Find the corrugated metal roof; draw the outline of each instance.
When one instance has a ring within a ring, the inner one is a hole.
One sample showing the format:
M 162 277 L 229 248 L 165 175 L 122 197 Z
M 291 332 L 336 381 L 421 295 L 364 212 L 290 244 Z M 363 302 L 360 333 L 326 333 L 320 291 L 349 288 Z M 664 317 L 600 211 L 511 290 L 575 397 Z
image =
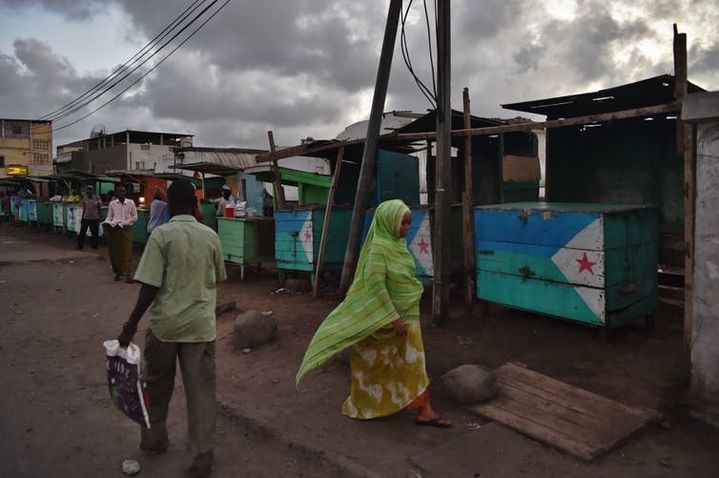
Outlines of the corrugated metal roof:
M 228 168 L 242 170 L 257 165 L 256 156 L 260 150 L 229 149 L 191 148 L 182 148 L 176 152 L 178 166 L 185 166 L 195 164 L 212 164 Z
M 502 105 L 502 107 L 507 109 L 545 115 L 550 119 L 565 118 L 618 111 L 645 107 L 669 103 L 674 101 L 674 90 L 675 80 L 672 75 L 665 74 L 632 83 L 591 92 Z M 700 87 L 688 81 L 688 93 L 705 91 Z

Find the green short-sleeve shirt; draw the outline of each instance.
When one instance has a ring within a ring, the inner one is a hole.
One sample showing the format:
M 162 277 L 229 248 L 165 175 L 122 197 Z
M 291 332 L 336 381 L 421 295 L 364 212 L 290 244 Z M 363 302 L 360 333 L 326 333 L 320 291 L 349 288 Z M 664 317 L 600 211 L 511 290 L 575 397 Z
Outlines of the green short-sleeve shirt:
M 159 340 L 169 342 L 208 342 L 216 339 L 216 284 L 226 279 L 224 260 L 219 238 L 215 232 L 189 215 L 173 216 L 169 222 L 156 228 L 150 236 L 134 277 L 136 281 L 159 288 L 157 294 L 149 310 L 149 327 Z

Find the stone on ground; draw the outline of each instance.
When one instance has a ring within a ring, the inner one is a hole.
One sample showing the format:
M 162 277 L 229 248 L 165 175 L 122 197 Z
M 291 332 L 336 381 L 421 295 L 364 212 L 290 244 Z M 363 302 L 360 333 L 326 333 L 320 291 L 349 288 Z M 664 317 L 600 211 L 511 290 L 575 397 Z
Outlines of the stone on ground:
M 236 350 L 250 349 L 275 340 L 277 336 L 278 326 L 277 321 L 273 316 L 264 314 L 261 312 L 252 310 L 238 315 L 234 322 L 233 331 L 233 345 Z
M 128 459 L 123 461 L 122 466 L 123 473 L 130 476 L 134 476 L 138 474 L 141 470 L 141 466 L 137 460 Z
M 469 364 L 464 364 L 446 373 L 442 377 L 442 382 L 445 388 L 454 399 L 463 404 L 468 405 L 481 403 L 491 399 L 496 395 L 497 391 L 496 375 L 490 370 L 479 365 Z

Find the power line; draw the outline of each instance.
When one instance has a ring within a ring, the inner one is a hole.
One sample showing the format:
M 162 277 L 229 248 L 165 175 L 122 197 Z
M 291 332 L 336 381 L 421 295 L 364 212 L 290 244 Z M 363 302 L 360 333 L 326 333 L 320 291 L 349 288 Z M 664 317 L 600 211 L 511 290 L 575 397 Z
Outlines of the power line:
M 55 110 L 42 116 L 40 119 L 50 119 L 66 111 L 75 106 L 81 101 L 120 74 L 138 61 L 138 59 L 145 55 L 147 51 L 158 43 L 180 24 L 206 0 L 195 0 L 190 5 L 167 26 L 151 40 L 140 50 L 122 64 L 113 70 L 109 75 L 79 96 L 70 102 Z
M 136 80 L 99 107 L 76 120 L 53 130 L 53 132 L 67 128 L 83 120 L 104 108 L 121 96 L 125 92 L 143 79 L 163 63 L 176 51 L 188 41 L 223 9 L 233 0 L 226 0 L 223 4 L 194 30 L 181 42 L 148 71 L 141 76 Z
M 213 1 L 192 19 L 192 20 L 176 33 L 153 53 L 130 71 L 100 92 L 95 94 L 90 98 L 85 100 L 79 105 L 61 115 L 54 116 L 52 121 L 56 121 L 68 117 L 89 104 L 96 99 L 100 97 L 120 83 L 159 53 L 169 44 L 197 21 L 212 7 L 220 0 L 213 0 Z
M 406 23 L 413 0 L 409 0 L 406 10 L 402 12 L 401 19 L 401 30 L 400 43 L 403 59 L 408 70 L 421 92 L 425 97 L 433 108 L 436 109 L 436 86 L 434 83 L 434 65 L 431 57 L 430 60 L 432 71 L 433 83 L 434 91 L 429 89 L 414 71 L 411 61 L 406 33 Z M 430 58 L 431 56 L 431 36 L 428 27 L 428 33 L 430 45 Z M 429 17 L 425 8 L 426 16 L 426 21 L 429 26 Z
M 437 93 L 434 62 L 433 57 L 432 43 L 432 39 L 427 6 L 427 0 L 423 0 L 424 11 L 427 30 L 427 36 L 429 55 L 431 72 L 433 88 L 434 98 L 437 98 Z M 436 7 L 435 9 L 435 19 L 436 17 Z

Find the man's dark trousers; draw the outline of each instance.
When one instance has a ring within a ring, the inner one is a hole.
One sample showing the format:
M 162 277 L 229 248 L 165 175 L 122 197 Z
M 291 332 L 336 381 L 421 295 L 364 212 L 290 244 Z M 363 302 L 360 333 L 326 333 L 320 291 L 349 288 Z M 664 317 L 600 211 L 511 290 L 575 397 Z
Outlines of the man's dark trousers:
M 83 219 L 82 218 L 81 223 L 80 231 L 78 235 L 78 248 L 82 249 L 84 246 L 86 234 L 89 227 L 91 234 L 91 244 L 92 248 L 97 249 L 99 241 L 99 220 Z

